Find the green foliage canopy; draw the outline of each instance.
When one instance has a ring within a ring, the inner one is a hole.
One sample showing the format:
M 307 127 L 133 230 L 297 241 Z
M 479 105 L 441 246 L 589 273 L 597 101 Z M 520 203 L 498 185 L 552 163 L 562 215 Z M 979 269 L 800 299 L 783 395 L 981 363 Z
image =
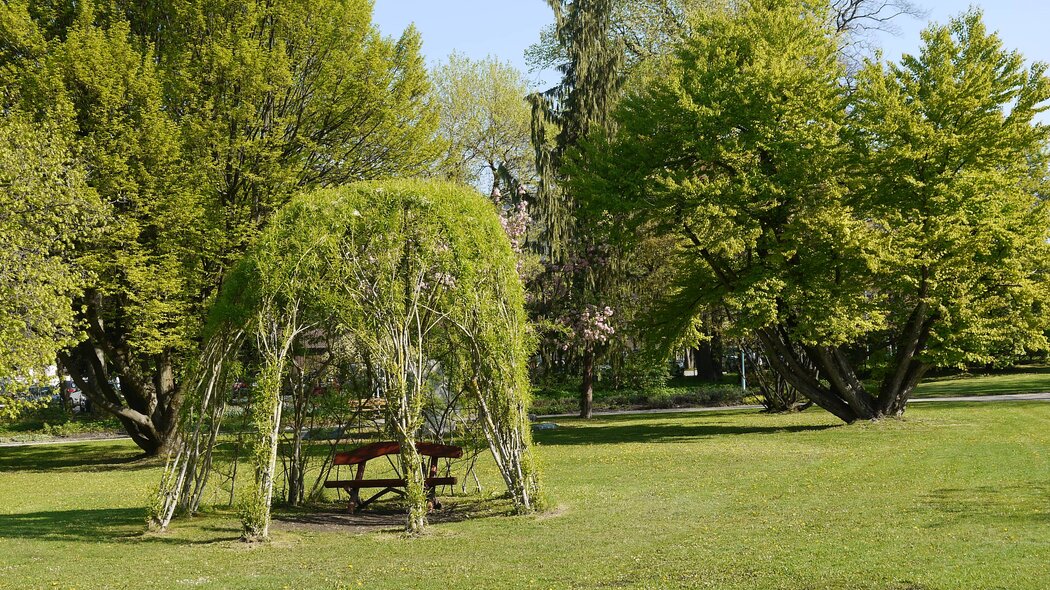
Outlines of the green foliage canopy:
M 34 377 L 42 378 L 62 347 L 72 344 L 76 338 L 72 301 L 83 280 L 83 269 L 67 263 L 73 241 L 92 232 L 101 212 L 95 193 L 85 185 L 83 168 L 72 157 L 62 135 L 54 129 L 35 125 L 19 114 L 9 112 L 0 118 L 0 370 L 2 414 L 11 416 L 18 406 L 16 394 Z
M 678 282 L 665 294 L 677 329 L 685 329 L 706 305 L 723 306 L 738 331 L 757 334 L 773 364 L 812 400 L 846 420 L 900 414 L 913 387 L 929 367 L 1005 360 L 1025 349 L 1045 347 L 1048 224 L 1045 194 L 1048 129 L 1033 120 L 1050 94 L 1041 63 L 1026 69 L 1020 55 L 1005 50 L 997 36 L 987 33 L 977 12 L 926 30 L 922 54 L 890 67 L 873 61 L 860 73 L 853 96 L 842 86 L 843 70 L 837 55 L 837 35 L 824 13 L 801 3 L 787 1 L 747 7 L 738 12 L 701 14 L 662 82 L 626 97 L 617 114 L 618 132 L 595 138 L 576 160 L 572 187 L 590 207 L 618 214 L 634 228 L 646 224 L 677 237 Z M 871 349 L 888 351 L 885 362 L 871 367 L 881 382 L 878 392 L 868 392 L 855 367 Z
M 171 0 L 147 4 L 118 0 L 76 3 L 22 0 L 0 5 L 0 76 L 5 106 L 18 107 L 57 130 L 86 171 L 85 181 L 107 205 L 108 218 L 99 236 L 78 240 L 76 253 L 91 275 L 76 306 L 86 339 L 64 355 L 63 364 L 97 405 L 117 415 L 139 445 L 149 453 L 162 452 L 170 438 L 181 397 L 181 373 L 198 337 L 205 309 L 225 275 L 272 213 L 298 189 L 421 172 L 437 157 L 432 137 L 437 117 L 428 103 L 429 84 L 414 28 L 398 39 L 383 37 L 371 23 L 371 2 L 294 2 Z
M 262 359 L 252 405 L 256 432 L 253 452 L 258 488 L 243 510 L 247 535 L 266 537 L 275 465 L 276 435 L 281 423 L 281 395 L 289 350 L 302 348 L 300 338 L 311 331 L 324 333 L 329 341 L 345 340 L 358 355 L 352 362 L 372 368 L 379 392 L 387 399 L 387 423 L 402 449 L 401 468 L 409 480 L 410 509 L 407 531 L 419 533 L 425 524 L 424 472 L 414 445 L 423 423 L 423 404 L 436 387 L 465 392 L 464 397 L 480 417 L 480 427 L 517 508 L 525 512 L 535 507 L 538 485 L 530 451 L 528 360 L 532 343 L 524 308 L 524 291 L 516 270 L 516 256 L 501 226 L 495 205 L 468 187 L 441 182 L 385 181 L 307 192 L 295 198 L 276 215 L 228 281 L 209 318 L 209 342 L 223 342 L 243 336 L 254 338 Z M 211 402 L 213 386 L 208 384 L 187 407 L 183 432 L 190 433 Z M 200 369 L 219 373 L 205 362 Z
M 439 164 L 439 173 L 446 179 L 469 183 L 488 194 L 494 187 L 506 192 L 510 188 L 502 176 L 522 184 L 530 183 L 535 178 L 535 162 L 530 140 L 531 126 L 530 108 L 526 102 L 527 82 L 522 74 L 510 64 L 491 58 L 476 60 L 454 53 L 432 70 L 433 96 L 439 112 L 438 132 L 447 146 Z

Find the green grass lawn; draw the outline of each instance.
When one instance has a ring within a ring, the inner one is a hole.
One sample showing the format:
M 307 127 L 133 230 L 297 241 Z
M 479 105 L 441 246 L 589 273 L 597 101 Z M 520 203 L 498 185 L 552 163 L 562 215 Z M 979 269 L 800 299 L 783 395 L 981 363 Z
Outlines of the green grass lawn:
M 965 374 L 929 379 L 917 386 L 915 397 L 941 397 L 998 395 L 1020 393 L 1041 393 L 1050 392 L 1050 370 L 1045 367 L 1033 367 L 1026 371 L 1006 373 L 969 375 Z
M 142 522 L 148 487 L 156 481 L 160 466 L 135 460 L 136 449 L 129 443 L 90 443 L 44 447 L 0 448 L 0 588 L 677 588 L 890 589 L 895 590 L 991 588 L 1044 590 L 1050 582 L 1050 403 L 943 404 L 912 407 L 904 421 L 844 426 L 822 411 L 775 417 L 752 412 L 610 417 L 586 423 L 566 419 L 559 430 L 537 433 L 544 480 L 556 509 L 539 517 L 494 516 L 437 524 L 426 538 L 407 540 L 392 532 L 349 533 L 278 528 L 270 545 L 252 547 L 237 541 L 238 525 L 232 514 L 220 512 L 177 523 L 169 534 L 143 534 Z M 460 501 L 454 505 L 468 508 L 479 501 Z

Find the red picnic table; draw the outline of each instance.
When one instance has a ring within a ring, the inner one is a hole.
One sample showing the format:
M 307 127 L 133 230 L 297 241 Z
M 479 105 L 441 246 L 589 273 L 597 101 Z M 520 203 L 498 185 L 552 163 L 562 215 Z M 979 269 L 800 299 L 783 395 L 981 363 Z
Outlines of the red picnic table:
M 351 480 L 326 480 L 324 488 L 337 488 L 346 490 L 350 496 L 348 511 L 353 513 L 389 493 L 394 493 L 404 496 L 403 488 L 407 487 L 407 480 L 403 478 L 364 479 L 365 468 L 368 461 L 376 458 L 400 454 L 400 444 L 395 441 L 381 441 L 362 446 L 349 452 L 340 452 L 335 455 L 333 465 L 357 465 L 355 478 Z M 456 477 L 438 477 L 438 460 L 442 458 L 461 458 L 464 450 L 458 446 L 424 442 L 417 442 L 415 446 L 420 454 L 429 458 L 428 473 L 424 483 L 430 509 L 442 507 L 436 498 L 436 487 L 443 485 L 455 485 L 457 481 Z M 361 488 L 383 488 L 363 502 L 360 498 Z

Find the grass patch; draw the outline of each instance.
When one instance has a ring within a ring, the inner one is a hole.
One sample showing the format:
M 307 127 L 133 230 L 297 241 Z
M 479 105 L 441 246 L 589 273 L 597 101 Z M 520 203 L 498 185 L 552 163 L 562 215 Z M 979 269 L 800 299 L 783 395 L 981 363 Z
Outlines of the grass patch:
M 915 397 L 928 397 L 980 396 L 1031 393 L 1043 393 L 1050 392 L 1050 369 L 1043 367 L 1031 367 L 1021 372 L 1012 373 L 970 374 L 966 373 L 943 377 L 938 377 L 926 380 L 916 388 Z
M 562 420 L 558 430 L 538 432 L 538 456 L 555 509 L 540 517 L 508 517 L 487 498 L 466 497 L 452 502 L 464 515 L 435 525 L 428 537 L 406 541 L 389 529 L 359 531 L 277 526 L 273 543 L 251 547 L 236 540 L 239 528 L 233 513 L 221 509 L 177 524 L 169 534 L 143 534 L 143 504 L 160 471 L 159 462 L 135 460 L 135 448 L 128 442 L 0 449 L 0 588 L 500 588 L 937 589 L 978 588 L 1045 589 L 1050 577 L 1050 403 L 943 404 L 911 407 L 905 420 L 845 426 L 820 410 L 783 417 L 744 412 L 607 417 L 590 421 Z M 498 487 L 494 472 L 482 473 L 488 491 Z
M 53 403 L 43 408 L 28 413 L 15 421 L 7 423 L 0 423 L 0 442 L 25 442 L 77 436 L 82 435 L 123 434 L 123 429 L 118 420 L 111 416 L 102 414 L 98 415 L 84 414 L 65 412 L 58 403 Z

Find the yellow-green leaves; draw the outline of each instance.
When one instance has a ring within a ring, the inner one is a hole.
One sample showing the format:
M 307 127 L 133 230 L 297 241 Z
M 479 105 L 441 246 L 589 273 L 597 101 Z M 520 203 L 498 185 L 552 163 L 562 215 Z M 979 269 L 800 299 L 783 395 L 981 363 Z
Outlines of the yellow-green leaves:
M 935 365 L 1005 362 L 1028 349 L 1044 348 L 1045 311 L 1048 222 L 1045 203 L 1041 201 L 1047 170 L 1048 129 L 1033 119 L 1045 107 L 1050 91 L 1043 63 L 1027 67 L 1019 53 L 1007 50 L 996 34 L 987 31 L 978 12 L 972 11 L 946 24 L 932 26 L 923 33 L 924 46 L 917 56 L 905 56 L 899 64 L 869 63 L 858 77 L 851 124 L 857 139 L 858 168 L 852 201 L 877 224 L 887 245 L 882 251 L 878 284 L 892 297 L 885 311 L 899 323 L 921 299 L 935 307 L 938 318 L 926 356 Z
M 75 341 L 72 299 L 83 283 L 82 269 L 68 263 L 72 241 L 93 232 L 99 210 L 98 198 L 85 184 L 84 171 L 73 158 L 65 138 L 53 127 L 34 125 L 16 113 L 6 113 L 0 120 L 0 379 L 44 377 L 44 368 L 54 363 L 57 351 Z M 14 382 L 8 382 L 4 389 L 9 395 L 19 388 Z M 0 404 L 11 404 L 7 401 L 0 392 Z
M 808 3 L 785 1 L 750 5 L 700 16 L 663 81 L 629 95 L 618 112 L 620 130 L 610 138 L 593 138 L 576 165 L 573 187 L 595 209 L 616 210 L 638 226 L 658 227 L 681 237 L 672 255 L 680 268 L 679 281 L 666 291 L 674 325 L 688 327 L 703 304 L 725 308 L 736 331 L 759 334 L 772 359 L 787 359 L 780 369 L 818 403 L 847 420 L 900 414 L 910 391 L 930 366 L 1004 362 L 1025 351 L 1046 347 L 1050 223 L 1045 205 L 1049 128 L 1034 122 L 1050 97 L 1045 65 L 1026 67 L 1019 53 L 1007 51 L 975 11 L 925 32 L 923 51 L 896 64 L 869 63 L 846 91 L 836 35 Z M 885 377 L 877 399 L 869 394 L 853 368 L 864 363 L 872 377 Z M 818 364 L 819 372 L 806 368 L 806 359 Z

